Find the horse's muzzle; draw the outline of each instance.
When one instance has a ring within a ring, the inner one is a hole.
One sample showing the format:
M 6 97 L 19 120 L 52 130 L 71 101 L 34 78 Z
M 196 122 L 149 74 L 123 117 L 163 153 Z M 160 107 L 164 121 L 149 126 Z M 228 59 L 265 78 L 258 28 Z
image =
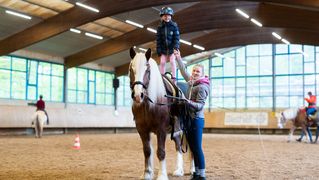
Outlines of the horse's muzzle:
M 131 96 L 134 102 L 141 103 L 143 101 L 144 97 L 144 93 L 141 93 L 139 97 L 138 94 L 136 97 L 134 92 L 132 92 Z

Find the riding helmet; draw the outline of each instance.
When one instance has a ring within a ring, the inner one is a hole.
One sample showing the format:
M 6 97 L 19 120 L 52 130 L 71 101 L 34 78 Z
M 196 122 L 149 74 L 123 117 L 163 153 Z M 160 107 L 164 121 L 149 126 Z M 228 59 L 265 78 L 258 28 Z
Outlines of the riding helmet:
M 174 12 L 172 8 L 168 7 L 163 7 L 160 11 L 160 16 L 167 15 L 169 15 L 173 16 Z

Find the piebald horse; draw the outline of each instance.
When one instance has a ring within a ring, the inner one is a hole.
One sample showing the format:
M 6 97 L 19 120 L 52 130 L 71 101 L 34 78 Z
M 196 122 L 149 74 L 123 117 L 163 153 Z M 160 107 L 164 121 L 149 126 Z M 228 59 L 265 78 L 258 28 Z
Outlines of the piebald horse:
M 290 132 L 288 138 L 288 142 L 291 142 L 291 140 L 293 136 L 293 134 L 296 128 L 301 127 L 303 132 L 304 132 L 306 137 L 306 141 L 309 142 L 307 129 L 307 125 L 306 114 L 304 109 L 296 108 L 289 108 L 291 109 L 287 109 L 282 112 L 281 112 L 279 116 L 277 116 L 278 126 L 279 128 L 283 128 L 285 124 L 289 121 L 292 121 L 292 125 L 290 129 Z
M 129 66 L 129 75 L 133 101 L 132 106 L 132 110 L 137 130 L 142 141 L 145 161 L 145 167 L 144 172 L 141 178 L 144 179 L 153 179 L 154 175 L 154 171 L 153 156 L 154 154 L 151 142 L 151 133 L 153 132 L 157 138 L 157 149 L 156 153 L 160 163 L 157 179 L 164 180 L 168 179 L 166 167 L 165 150 L 165 143 L 167 134 L 167 130 L 170 124 L 169 106 L 168 105 L 169 101 L 165 96 L 166 92 L 163 80 L 155 60 L 151 58 L 151 51 L 149 48 L 146 53 L 136 53 L 132 47 L 130 50 L 130 56 L 132 59 Z M 183 160 L 181 148 L 181 140 L 180 136 L 176 136 L 172 139 L 174 140 L 177 153 L 177 158 L 176 169 L 173 174 L 176 176 L 184 176 L 183 165 Z
M 39 110 L 35 112 L 32 117 L 32 125 L 34 125 L 35 132 L 35 136 L 36 138 L 40 138 L 42 137 L 44 124 L 45 122 L 49 123 L 47 121 L 47 117 L 44 111 Z

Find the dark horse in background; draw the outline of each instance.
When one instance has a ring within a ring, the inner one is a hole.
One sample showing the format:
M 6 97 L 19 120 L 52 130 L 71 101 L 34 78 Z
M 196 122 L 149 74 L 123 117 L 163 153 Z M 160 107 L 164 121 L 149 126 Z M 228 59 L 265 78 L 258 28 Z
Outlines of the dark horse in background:
M 151 131 L 157 136 L 157 149 L 156 153 L 160 163 L 157 179 L 163 180 L 168 179 L 166 167 L 165 150 L 165 144 L 168 128 L 170 125 L 170 115 L 169 104 L 171 100 L 165 97 L 166 93 L 165 86 L 157 64 L 151 57 L 151 51 L 149 48 L 146 53 L 136 53 L 132 47 L 130 51 L 131 62 L 129 66 L 129 72 L 130 84 L 132 92 L 132 100 L 133 98 L 132 110 L 137 130 L 142 141 L 145 160 L 145 168 L 141 179 L 153 179 L 154 175 L 154 170 L 153 157 L 154 153 L 151 141 Z M 184 174 L 183 167 L 183 159 L 181 149 L 181 136 L 173 136 L 177 153 L 177 158 L 176 169 L 173 174 L 177 176 L 181 176 Z

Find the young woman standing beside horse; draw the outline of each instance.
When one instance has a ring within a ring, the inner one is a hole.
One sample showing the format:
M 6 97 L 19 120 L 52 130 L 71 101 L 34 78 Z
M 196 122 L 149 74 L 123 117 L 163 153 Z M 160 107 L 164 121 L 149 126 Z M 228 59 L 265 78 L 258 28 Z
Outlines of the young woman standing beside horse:
M 181 73 L 184 78 L 188 83 L 189 87 L 186 96 L 188 98 L 187 102 L 190 108 L 192 118 L 190 130 L 188 134 L 187 133 L 187 138 L 189 145 L 194 157 L 195 167 L 195 172 L 193 175 L 192 179 L 206 179 L 205 170 L 205 161 L 204 154 L 202 148 L 202 136 L 204 125 L 204 108 L 205 102 L 209 94 L 209 89 L 210 89 L 208 77 L 204 76 L 204 66 L 198 64 L 193 67 L 191 75 L 188 74 L 186 70 L 182 61 L 181 55 L 178 49 L 175 54 L 179 69 L 180 69 Z

